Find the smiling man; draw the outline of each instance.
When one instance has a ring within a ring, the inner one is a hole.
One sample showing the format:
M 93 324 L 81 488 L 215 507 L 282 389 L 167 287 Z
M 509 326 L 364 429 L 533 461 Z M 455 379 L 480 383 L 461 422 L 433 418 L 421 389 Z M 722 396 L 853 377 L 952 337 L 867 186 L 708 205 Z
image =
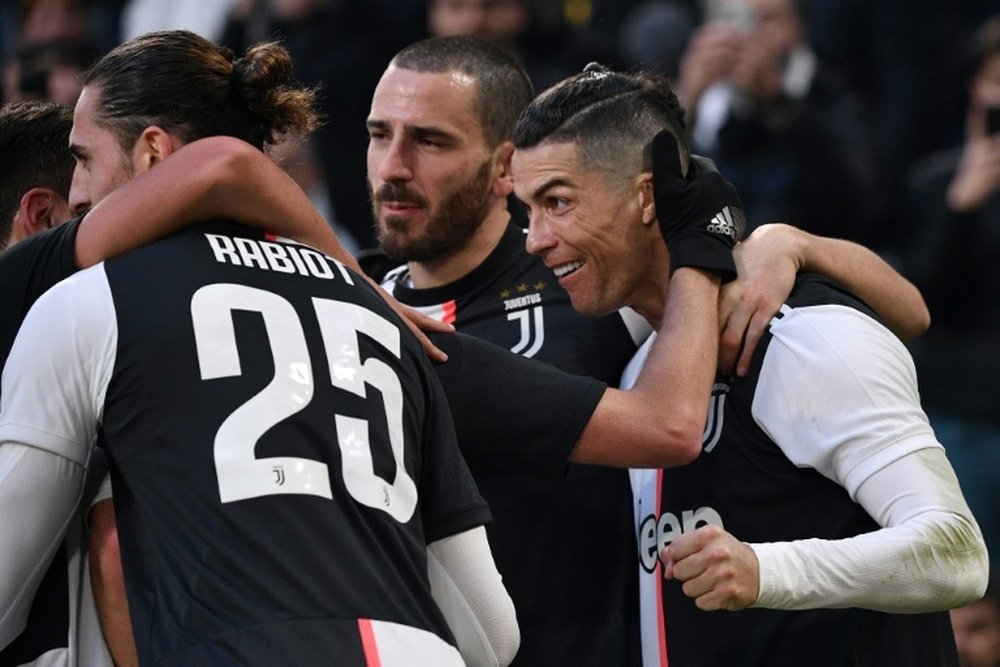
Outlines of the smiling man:
M 16 629 L 17 617 L 78 498 L 82 471 L 98 436 L 111 462 L 126 584 L 139 661 L 144 664 L 465 664 L 429 588 L 428 548 L 449 576 L 467 566 L 477 591 L 490 615 L 481 639 L 486 645 L 498 638 L 489 629 L 504 626 L 503 646 L 489 645 L 495 662 L 507 663 L 517 646 L 516 620 L 491 560 L 483 526 L 489 515 L 458 452 L 445 400 L 420 345 L 375 289 L 343 263 L 311 250 L 264 238 L 263 233 L 220 219 L 79 273 L 46 293 L 29 312 L 6 365 L 0 414 L 1 524 L 17 528 L 3 544 L 0 598 L 9 613 L 0 619 L 0 640 Z M 240 59 L 189 32 L 147 34 L 115 49 L 88 71 L 69 142 L 78 161 L 69 200 L 82 209 L 110 196 L 115 187 L 167 160 L 176 149 L 208 133 L 227 132 L 263 148 L 290 129 L 308 129 L 314 120 L 310 92 L 287 85 L 292 65 L 277 43 L 255 45 Z
M 952 665 L 956 659 L 946 609 L 975 600 L 986 586 L 987 560 L 982 535 L 963 498 L 954 473 L 920 406 L 912 363 L 904 347 L 860 300 L 821 277 L 805 274 L 770 324 L 744 379 L 719 374 L 712 389 L 702 451 L 693 463 L 665 470 L 633 470 L 635 536 L 642 601 L 643 664 L 793 665 L 805 660 L 828 665 Z M 691 206 L 685 188 L 677 188 L 663 175 L 685 173 L 693 190 L 705 165 L 690 155 L 684 140 L 683 112 L 668 84 L 652 76 L 622 74 L 593 65 L 541 94 L 518 120 L 513 165 L 516 193 L 529 207 L 528 249 L 557 271 L 576 308 L 593 316 L 631 305 L 656 329 L 677 295 L 677 275 L 688 259 L 669 242 L 670 222 Z M 715 214 L 711 227 L 722 233 L 739 219 L 731 205 Z M 622 379 L 628 385 L 646 359 L 643 348 Z

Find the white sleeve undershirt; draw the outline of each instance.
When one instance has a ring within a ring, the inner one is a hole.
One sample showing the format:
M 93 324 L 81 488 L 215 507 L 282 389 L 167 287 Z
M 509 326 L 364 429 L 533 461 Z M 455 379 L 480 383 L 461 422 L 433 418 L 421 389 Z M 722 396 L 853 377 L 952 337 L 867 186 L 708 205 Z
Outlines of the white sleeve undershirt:
M 520 637 L 514 606 L 497 571 L 484 527 L 480 526 L 428 544 L 428 567 L 432 593 L 456 639 L 462 657 L 470 667 L 502 667 L 512 661 L 519 647 Z
M 115 356 L 117 336 L 116 322 L 103 265 L 79 273 L 48 291 L 33 305 L 19 331 L 3 370 L 0 406 L 0 648 L 22 632 L 34 594 L 72 518 L 82 492 L 84 470 L 92 449 Z
M 979 529 L 961 493 L 956 477 L 920 406 L 912 360 L 897 339 L 883 327 L 852 308 L 829 305 L 783 310 L 784 316 L 772 323 L 773 338 L 765 357 L 752 409 L 756 422 L 797 466 L 813 468 L 845 488 L 882 528 L 873 532 L 841 540 L 810 539 L 779 543 L 751 544 L 760 564 L 760 592 L 754 607 L 793 609 L 855 606 L 890 612 L 921 612 L 951 608 L 979 598 L 984 590 L 988 570 L 986 549 Z
M 65 534 L 81 495 L 84 476 L 83 467 L 61 456 L 36 448 L 5 442 L 0 444 L 0 536 L 0 632 L 0 649 L 4 648 L 23 631 L 36 590 Z

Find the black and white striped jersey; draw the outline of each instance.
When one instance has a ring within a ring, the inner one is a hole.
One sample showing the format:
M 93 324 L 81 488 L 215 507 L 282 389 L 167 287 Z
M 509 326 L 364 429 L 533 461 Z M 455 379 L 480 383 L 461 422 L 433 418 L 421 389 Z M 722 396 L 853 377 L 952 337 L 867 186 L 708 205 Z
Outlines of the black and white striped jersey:
M 257 232 L 221 223 L 183 232 L 73 276 L 43 297 L 29 315 L 9 362 L 22 369 L 0 431 L 73 460 L 85 457 L 97 434 L 110 459 L 130 609 L 140 660 L 146 665 L 251 664 L 433 665 L 462 664 L 449 631 L 428 589 L 425 544 L 486 523 L 490 515 L 458 450 L 444 395 L 421 347 L 381 298 L 358 276 L 317 251 L 297 245 L 262 240 Z M 45 408 L 38 410 L 34 398 L 46 390 Z
M 748 378 L 716 378 L 701 456 L 691 464 L 666 470 L 632 470 L 635 530 L 642 601 L 644 665 L 766 666 L 789 665 L 955 665 L 956 656 L 947 613 L 891 614 L 862 609 L 702 611 L 683 593 L 680 582 L 663 580 L 658 552 L 680 535 L 707 524 L 718 524 L 746 543 L 784 542 L 814 538 L 837 540 L 876 530 L 879 526 L 852 497 L 858 486 L 881 466 L 921 448 L 940 447 L 920 409 L 912 363 L 905 349 L 864 304 L 819 276 L 800 276 L 793 292 L 756 349 Z M 643 360 L 640 354 L 622 382 L 630 384 Z M 862 367 L 877 364 L 876 372 Z

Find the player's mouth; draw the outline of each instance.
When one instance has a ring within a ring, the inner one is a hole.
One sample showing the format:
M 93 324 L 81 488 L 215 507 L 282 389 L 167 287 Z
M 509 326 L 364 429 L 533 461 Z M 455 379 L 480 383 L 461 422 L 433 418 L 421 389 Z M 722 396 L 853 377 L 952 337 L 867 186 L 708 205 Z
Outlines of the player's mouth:
M 421 206 L 415 203 L 403 202 L 384 201 L 379 203 L 381 207 L 387 214 L 395 215 L 404 214 L 421 208 Z
M 561 265 L 554 266 L 552 269 L 557 278 L 563 278 L 575 272 L 584 265 L 584 261 L 580 260 L 575 260 Z

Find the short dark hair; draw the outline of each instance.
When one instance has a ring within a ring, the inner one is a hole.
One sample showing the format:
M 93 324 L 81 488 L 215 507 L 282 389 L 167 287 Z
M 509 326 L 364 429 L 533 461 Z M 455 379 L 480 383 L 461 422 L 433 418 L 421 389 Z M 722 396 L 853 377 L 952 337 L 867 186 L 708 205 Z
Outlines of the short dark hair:
M 315 109 L 315 90 L 291 86 L 292 60 L 287 50 L 276 42 L 265 42 L 250 46 L 242 57 L 236 58 L 232 52 L 188 31 L 176 30 L 148 33 L 114 48 L 83 74 L 83 85 L 99 88 L 96 121 L 116 134 L 123 149 L 130 150 L 142 130 L 151 125 L 157 125 L 188 142 L 212 135 L 228 135 L 242 139 L 262 149 L 265 145 L 278 143 L 286 133 L 306 135 L 318 125 L 318 115 Z
M 690 154 L 684 119 L 684 111 L 666 79 L 650 73 L 626 73 L 612 71 L 596 63 L 591 63 L 583 71 L 556 84 L 540 94 L 521 114 L 514 133 L 514 144 L 517 149 L 529 148 L 545 143 L 576 143 L 580 164 L 587 168 L 603 172 L 611 179 L 617 178 L 624 182 L 649 167 L 645 155 L 646 147 L 659 130 L 667 128 L 676 138 L 685 167 Z
M 10 103 L 0 108 L 0 219 L 0 247 L 4 247 L 9 241 L 12 231 L 12 220 L 22 195 L 34 187 L 49 188 L 67 199 L 74 169 L 74 160 L 68 148 L 69 136 L 72 125 L 72 109 L 55 103 L 31 101 Z
M 533 98 L 534 92 L 530 79 L 523 69 L 510 54 L 490 42 L 472 36 L 451 36 L 425 39 L 402 49 L 392 60 L 391 64 L 406 70 L 436 73 L 456 71 L 473 78 L 477 83 L 477 94 L 474 104 L 487 142 L 492 148 L 511 138 L 518 116 Z

